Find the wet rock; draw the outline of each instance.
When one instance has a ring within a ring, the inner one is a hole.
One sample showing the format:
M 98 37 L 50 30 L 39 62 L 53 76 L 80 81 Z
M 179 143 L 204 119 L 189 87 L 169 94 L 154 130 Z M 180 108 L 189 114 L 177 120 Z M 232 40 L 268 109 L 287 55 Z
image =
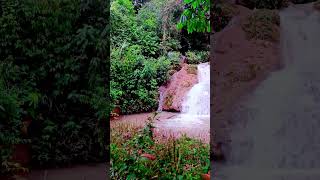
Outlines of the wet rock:
M 188 92 L 193 86 L 193 85 L 197 83 L 197 75 L 192 73 L 188 73 L 188 69 L 190 65 L 186 64 L 182 64 L 182 69 L 174 74 L 164 88 L 164 94 L 165 94 L 164 98 L 164 102 L 162 108 L 162 110 L 169 111 L 173 111 L 180 112 L 184 98 Z

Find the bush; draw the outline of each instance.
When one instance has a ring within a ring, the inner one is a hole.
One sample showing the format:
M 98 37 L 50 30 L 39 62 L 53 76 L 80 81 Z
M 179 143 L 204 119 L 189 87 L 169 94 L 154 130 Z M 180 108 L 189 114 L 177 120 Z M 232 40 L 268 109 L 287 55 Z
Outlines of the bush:
M 108 56 L 107 35 L 107 22 L 108 18 L 107 3 L 101 0 L 84 1 L 78 0 L 62 0 L 52 1 L 30 0 L 21 1 L 13 0 L 9 0 L 1 2 L 2 15 L 0 19 L 0 59 L 1 75 L 6 83 L 6 90 L 17 89 L 16 95 L 19 100 L 18 108 L 22 110 L 18 112 L 17 121 L 24 117 L 32 117 L 32 126 L 36 126 L 40 128 L 31 128 L 30 134 L 38 134 L 32 137 L 33 161 L 34 165 L 52 166 L 91 161 L 103 161 L 105 157 L 105 135 L 103 126 L 109 115 L 109 107 L 107 101 L 107 60 Z
M 146 112 L 154 110 L 157 108 L 158 92 L 158 87 L 164 83 L 168 79 L 167 72 L 170 68 L 171 63 L 168 59 L 164 57 L 160 57 L 157 59 L 148 59 L 143 56 L 141 51 L 141 47 L 136 45 L 137 46 L 130 46 L 126 49 L 122 49 L 122 51 L 116 49 L 112 50 L 111 59 L 111 92 L 112 102 L 116 105 L 120 106 L 121 110 L 124 114 L 128 114 L 140 112 Z
M 143 7 L 139 10 L 138 15 L 135 14 L 133 5 L 130 0 L 116 0 L 111 3 L 111 14 L 110 12 L 111 20 L 111 46 L 120 48 L 125 45 L 139 45 L 145 48 L 141 50 L 144 56 L 156 57 L 160 54 L 159 50 L 160 42 L 160 38 L 155 30 L 159 29 L 158 18 L 155 14 L 154 9 L 147 9 L 154 6 L 149 6 Z
M 111 166 L 110 173 L 111 179 L 150 179 L 154 178 L 161 179 L 201 179 L 200 175 L 207 173 L 210 167 L 209 150 L 209 145 L 188 137 L 184 136 L 178 139 L 170 137 L 163 139 L 156 138 L 153 134 L 152 127 L 153 129 L 153 119 L 149 119 L 149 121 L 143 129 L 136 127 L 128 127 L 121 124 L 111 129 L 111 137 L 112 141 L 110 145 L 111 149 Z M 155 158 L 155 160 L 150 160 L 141 156 L 143 154 L 149 154 Z
M 168 55 L 168 60 L 170 61 L 172 69 L 171 67 L 171 69 L 177 71 L 179 71 L 181 68 L 180 64 L 181 54 L 180 52 L 169 52 Z
M 245 31 L 249 39 L 254 39 L 267 40 L 271 41 L 275 41 L 279 40 L 280 33 L 279 31 L 280 19 L 279 15 L 276 11 L 264 9 L 260 9 L 262 10 L 257 10 L 252 13 L 246 20 L 242 25 L 243 30 Z
M 0 137 L 0 163 L 1 161 L 0 168 L 0 176 L 5 175 L 10 176 L 15 174 L 20 171 L 25 170 L 20 164 L 13 162 L 12 157 L 13 149 L 15 144 L 23 143 L 23 140 L 20 134 L 20 130 L 22 125 L 20 118 L 20 113 L 21 111 L 19 101 L 16 93 L 14 89 L 5 89 L 5 83 L 0 78 Z
M 205 51 L 188 51 L 186 54 L 188 64 L 198 64 L 202 63 L 210 61 L 209 60 L 209 52 Z

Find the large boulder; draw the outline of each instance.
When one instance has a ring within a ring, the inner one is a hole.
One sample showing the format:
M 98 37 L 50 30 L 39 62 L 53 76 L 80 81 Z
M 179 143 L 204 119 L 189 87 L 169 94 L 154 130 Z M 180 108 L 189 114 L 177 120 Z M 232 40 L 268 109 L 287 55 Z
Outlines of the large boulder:
M 184 63 L 182 66 L 181 70 L 180 70 L 174 74 L 172 76 L 166 86 L 159 87 L 163 90 L 164 96 L 164 100 L 162 108 L 162 110 L 169 111 L 174 111 L 179 112 L 181 111 L 182 103 L 186 95 L 193 85 L 197 83 L 197 75 L 196 66 L 192 65 L 189 65 Z

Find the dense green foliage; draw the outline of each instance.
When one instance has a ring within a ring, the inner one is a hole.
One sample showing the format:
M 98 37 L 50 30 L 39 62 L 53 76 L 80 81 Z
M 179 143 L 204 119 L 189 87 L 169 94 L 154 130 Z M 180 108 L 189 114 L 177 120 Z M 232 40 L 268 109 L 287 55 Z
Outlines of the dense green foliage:
M 6 89 L 3 80 L 0 79 L 0 137 L 0 163 L 1 161 L 0 168 L 0 175 L 11 175 L 23 169 L 20 164 L 18 164 L 12 161 L 13 146 L 16 144 L 24 143 L 24 140 L 20 136 L 19 130 L 21 129 L 20 113 L 21 109 L 19 107 L 19 103 L 17 95 L 14 89 Z
M 163 139 L 157 139 L 153 136 L 152 125 L 154 119 L 149 119 L 149 121 L 144 128 L 124 126 L 124 124 L 120 124 L 112 129 L 111 134 L 111 166 L 110 173 L 111 179 L 192 179 L 201 179 L 201 174 L 206 174 L 210 168 L 209 151 L 209 145 L 193 139 L 184 136 L 178 139 L 174 139 L 170 137 Z M 155 160 L 149 160 L 141 155 L 146 153 L 155 156 Z
M 112 107 L 120 107 L 121 111 L 125 114 L 145 112 L 156 110 L 158 103 L 158 88 L 167 81 L 171 74 L 180 68 L 179 64 L 180 54 L 176 53 L 181 49 L 180 43 L 182 35 L 176 28 L 182 9 L 182 5 L 173 0 L 152 0 L 144 4 L 140 7 L 138 12 L 135 11 L 133 3 L 129 0 L 115 0 L 111 2 L 111 83 L 111 95 Z
M 186 53 L 187 61 L 188 59 L 188 64 L 198 64 L 206 62 L 208 62 L 209 54 L 207 51 L 189 51 Z
M 160 57 L 159 59 L 147 59 L 142 55 L 141 50 L 138 46 L 131 46 L 127 49 L 125 49 L 124 55 L 120 55 L 120 50 L 114 50 L 111 56 L 112 60 L 111 61 L 111 96 L 113 101 L 116 105 L 120 105 L 121 109 L 123 113 L 127 113 L 146 112 L 153 110 L 157 107 L 158 87 L 162 84 L 167 80 L 167 72 L 170 65 L 170 61 L 164 57 Z
M 177 27 L 181 29 L 184 27 L 186 27 L 189 33 L 196 32 L 211 32 L 210 17 L 210 0 L 184 0 L 185 5 L 185 9 L 182 14 L 181 17 L 180 22 Z
M 108 2 L 101 0 L 82 1 L 78 0 L 58 0 L 54 1 L 44 0 L 27 0 L 23 1 L 13 0 L 1 1 L 0 32 L 0 70 L 4 83 L 0 84 L 3 92 L 11 92 L 13 88 L 15 93 L 9 96 L 2 92 L 0 98 L 6 100 L 1 102 L 0 107 L 7 107 L 5 103 L 10 104 L 12 108 L 3 110 L 7 114 L 11 114 L 12 119 L 5 120 L 12 122 L 7 133 L 17 134 L 19 123 L 26 118 L 32 118 L 32 125 L 28 132 L 32 139 L 33 161 L 36 165 L 58 165 L 76 162 L 103 160 L 105 147 L 104 138 L 105 134 L 102 125 L 108 118 L 109 113 L 107 101 L 107 81 L 108 43 L 107 39 L 108 33 L 107 23 L 108 19 Z

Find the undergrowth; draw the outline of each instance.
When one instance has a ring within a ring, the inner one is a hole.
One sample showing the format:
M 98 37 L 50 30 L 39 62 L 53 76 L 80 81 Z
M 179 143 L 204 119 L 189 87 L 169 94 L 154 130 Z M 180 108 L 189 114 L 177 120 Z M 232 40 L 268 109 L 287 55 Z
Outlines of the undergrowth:
M 111 164 L 110 175 L 111 179 L 173 179 L 201 179 L 200 175 L 208 172 L 210 167 L 209 152 L 209 145 L 201 142 L 201 141 L 189 138 L 186 136 L 176 139 L 171 136 L 167 138 L 156 138 L 153 133 L 153 123 L 156 116 L 149 118 L 144 128 L 135 126 L 121 125 L 121 124 L 112 128 L 111 133 L 111 142 L 110 146 L 111 150 Z M 143 154 L 147 154 L 156 158 L 153 160 L 143 157 Z
M 187 60 L 189 65 L 190 64 L 198 64 L 206 62 L 210 61 L 209 60 L 209 52 L 207 51 L 188 51 L 186 54 Z

